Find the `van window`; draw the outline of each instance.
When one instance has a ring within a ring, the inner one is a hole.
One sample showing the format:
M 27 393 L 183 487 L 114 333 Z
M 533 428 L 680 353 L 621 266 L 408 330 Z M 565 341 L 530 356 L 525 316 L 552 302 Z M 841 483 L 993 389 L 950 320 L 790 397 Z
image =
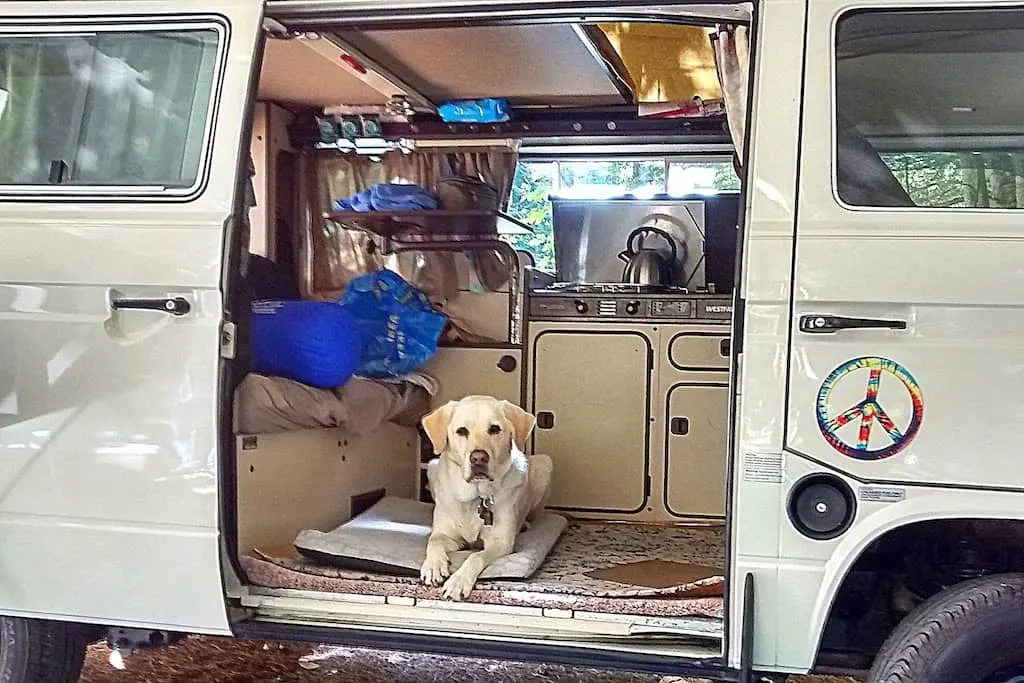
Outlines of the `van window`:
M 847 205 L 1011 209 L 1024 208 L 1024 97 L 1018 85 L 1024 54 L 1024 9 L 956 10 L 923 10 L 859 11 L 840 18 L 836 36 L 837 196 Z
M 531 253 L 538 267 L 550 271 L 555 270 L 551 195 L 598 199 L 604 197 L 631 194 L 642 197 L 666 193 L 675 196 L 740 191 L 740 182 L 730 157 L 718 155 L 694 155 L 644 160 L 523 161 L 518 164 L 509 201 L 508 214 L 532 226 L 534 232 L 530 235 L 509 237 L 512 247 Z
M 159 188 L 192 188 L 199 180 L 217 61 L 220 32 L 214 28 L 190 30 L 74 33 L 63 35 L 0 34 L 0 185 L 152 186 Z

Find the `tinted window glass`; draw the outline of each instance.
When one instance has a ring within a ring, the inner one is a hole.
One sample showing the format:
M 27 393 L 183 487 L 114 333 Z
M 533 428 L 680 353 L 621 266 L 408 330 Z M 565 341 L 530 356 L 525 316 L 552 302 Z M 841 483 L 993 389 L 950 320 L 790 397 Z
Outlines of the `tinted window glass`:
M 0 150 L 0 184 L 33 185 L 52 184 L 191 187 L 198 178 L 215 72 L 218 34 L 214 29 L 156 32 L 113 32 L 52 36 L 0 36 Z
M 862 206 L 907 206 L 957 208 L 1024 208 L 1024 89 L 1019 88 L 1020 68 L 1024 61 L 1024 9 L 992 10 L 866 11 L 848 15 L 839 21 L 836 46 L 837 174 L 839 197 L 847 204 Z

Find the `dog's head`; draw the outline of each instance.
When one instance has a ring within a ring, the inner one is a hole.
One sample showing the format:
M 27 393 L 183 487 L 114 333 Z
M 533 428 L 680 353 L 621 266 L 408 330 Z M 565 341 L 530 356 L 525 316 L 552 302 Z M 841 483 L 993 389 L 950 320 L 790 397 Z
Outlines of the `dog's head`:
M 467 482 L 475 479 L 496 480 L 504 476 L 510 468 L 513 444 L 521 451 L 525 450 L 527 440 L 535 424 L 535 417 L 513 403 L 486 396 L 470 396 L 457 401 L 451 401 L 422 418 L 423 428 L 432 443 L 435 454 L 447 457 L 460 466 L 464 478 Z

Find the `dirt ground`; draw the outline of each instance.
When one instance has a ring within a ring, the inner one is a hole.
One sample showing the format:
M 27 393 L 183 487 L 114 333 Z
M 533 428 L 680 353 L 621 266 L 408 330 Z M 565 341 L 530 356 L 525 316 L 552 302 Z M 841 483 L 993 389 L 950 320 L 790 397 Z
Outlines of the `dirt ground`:
M 516 664 L 497 661 L 331 647 L 313 648 L 306 645 L 200 637 L 192 637 L 167 648 L 141 653 L 128 659 L 125 670 L 114 669 L 108 661 L 109 650 L 103 643 L 90 647 L 81 683 L 349 683 L 510 683 L 524 681 L 547 683 L 698 683 L 699 679 L 686 679 L 535 664 Z M 852 679 L 825 677 L 793 677 L 790 683 L 854 683 Z

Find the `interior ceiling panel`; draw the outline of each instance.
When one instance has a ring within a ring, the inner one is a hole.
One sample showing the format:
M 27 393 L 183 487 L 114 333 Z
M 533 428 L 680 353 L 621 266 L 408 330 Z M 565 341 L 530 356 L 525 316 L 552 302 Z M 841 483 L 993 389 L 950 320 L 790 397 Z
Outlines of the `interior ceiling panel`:
M 947 14 L 937 12 L 903 13 L 897 26 L 889 13 L 855 15 L 839 28 L 837 76 L 842 87 L 836 95 L 841 109 L 866 134 L 898 137 L 1019 134 L 1024 115 L 1024 90 L 1006 85 L 1018 82 L 1024 37 L 1024 24 L 1019 11 L 1007 11 L 1001 18 L 1000 31 L 992 31 L 993 20 L 988 11 L 961 15 L 952 28 Z
M 595 55 L 594 48 L 569 24 L 540 24 L 491 27 L 438 28 L 417 30 L 381 30 L 364 32 L 344 31 L 337 35 L 373 58 L 379 64 L 437 103 L 445 100 L 490 97 L 507 97 L 514 105 L 603 106 L 622 104 L 627 101 L 617 86 L 606 63 Z
M 932 53 L 878 54 L 840 61 L 839 73 L 843 87 L 838 100 L 842 111 L 866 133 L 881 135 L 955 135 L 1019 133 L 1024 116 L 1024 90 L 1006 86 L 1018 77 L 1021 52 L 962 54 Z
M 370 105 L 383 105 L 387 103 L 387 98 L 355 76 L 342 63 L 337 63 L 313 49 L 307 40 L 278 40 L 272 39 L 267 41 L 258 92 L 259 99 L 316 107 L 333 104 Z

